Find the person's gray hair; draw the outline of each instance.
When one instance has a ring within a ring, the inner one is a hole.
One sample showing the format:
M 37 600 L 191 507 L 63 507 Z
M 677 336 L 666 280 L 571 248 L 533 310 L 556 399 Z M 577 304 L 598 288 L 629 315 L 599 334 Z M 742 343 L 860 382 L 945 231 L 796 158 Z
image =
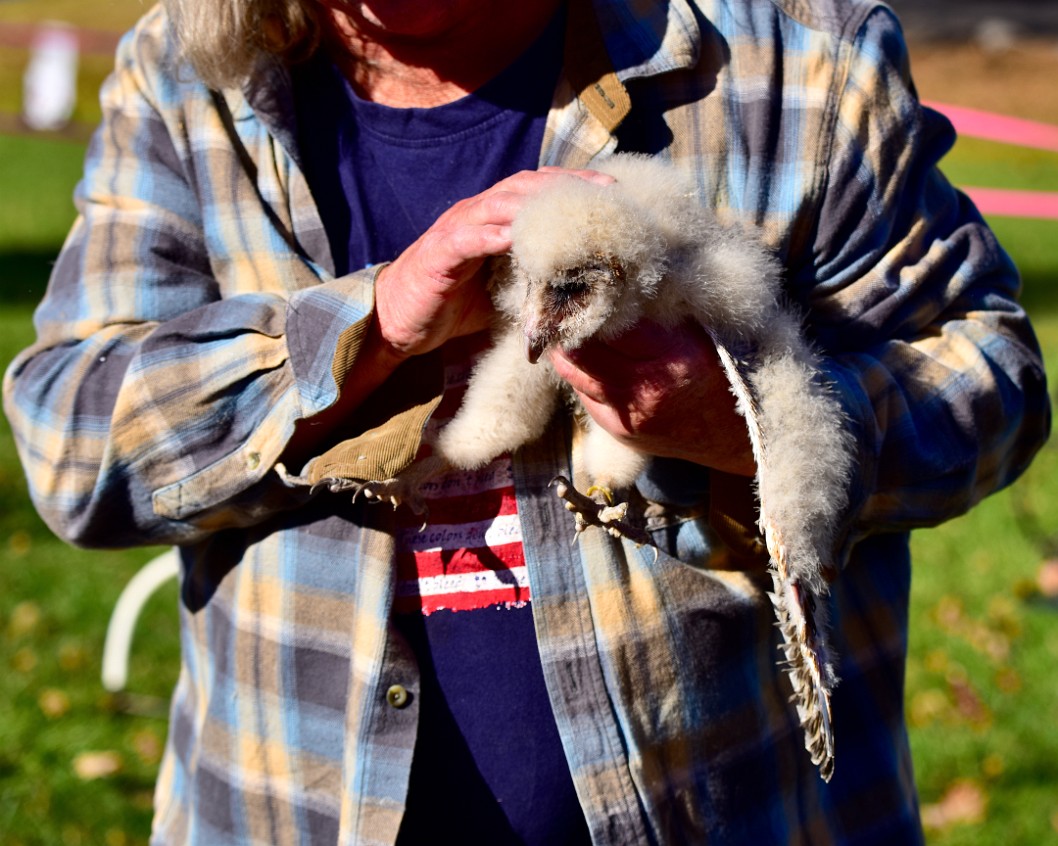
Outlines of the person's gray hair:
M 245 80 L 263 53 L 286 59 L 296 59 L 309 55 L 319 40 L 319 6 L 312 0 L 163 0 L 180 46 L 181 56 L 188 61 L 200 78 L 210 87 L 221 88 L 239 84 Z

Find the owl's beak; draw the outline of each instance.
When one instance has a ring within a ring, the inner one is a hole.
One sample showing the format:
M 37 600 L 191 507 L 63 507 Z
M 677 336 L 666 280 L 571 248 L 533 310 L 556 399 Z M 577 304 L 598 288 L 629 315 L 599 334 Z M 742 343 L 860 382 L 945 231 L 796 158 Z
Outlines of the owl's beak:
M 524 336 L 524 350 L 526 358 L 530 363 L 535 364 L 548 348 L 555 343 L 559 336 L 559 327 L 548 315 L 530 314 L 523 317 L 522 328 Z
M 530 363 L 535 364 L 548 346 L 548 339 L 540 335 L 533 335 L 526 333 L 524 337 L 525 342 L 524 349 L 526 358 Z

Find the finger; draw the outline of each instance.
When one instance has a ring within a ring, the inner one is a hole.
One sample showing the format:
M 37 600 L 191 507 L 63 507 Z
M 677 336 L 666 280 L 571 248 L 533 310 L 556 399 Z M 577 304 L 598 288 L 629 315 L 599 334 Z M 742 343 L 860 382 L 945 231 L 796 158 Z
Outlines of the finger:
M 500 224 L 489 223 L 477 225 L 465 225 L 457 228 L 442 242 L 450 260 L 465 261 L 504 254 L 510 250 L 512 243 L 511 228 L 509 224 Z
M 437 228 L 429 230 L 399 258 L 396 262 L 408 262 L 413 269 L 415 277 L 436 282 L 446 288 L 464 282 L 477 272 L 485 258 L 502 254 L 508 251 L 511 245 L 510 227 L 495 224 L 475 225 L 466 224 L 448 230 Z
M 584 344 L 573 351 L 560 348 L 555 353 L 567 362 L 568 366 L 582 374 L 581 378 L 590 379 L 602 386 L 607 386 L 594 391 L 596 396 L 614 396 L 620 390 L 650 374 L 659 351 L 655 349 L 652 356 L 638 358 L 626 355 L 619 347 L 614 347 L 609 342 L 595 341 Z
M 666 329 L 648 320 L 643 320 L 633 327 L 606 341 L 594 341 L 568 353 L 571 360 L 585 369 L 595 372 L 600 369 L 611 370 L 615 367 L 625 368 L 667 360 L 682 360 L 707 361 L 715 357 L 715 347 L 705 330 L 696 324 L 688 323 Z
M 686 343 L 682 327 L 664 329 L 653 321 L 642 320 L 615 338 L 601 344 L 605 346 L 609 355 L 618 354 L 623 357 L 635 360 L 647 360 L 657 358 Z
M 455 204 L 449 212 L 470 214 L 473 220 L 481 215 L 486 215 L 478 222 L 503 220 L 510 221 L 527 198 L 548 187 L 567 179 L 578 179 L 606 186 L 615 182 L 614 177 L 592 170 L 545 167 L 535 171 L 521 171 L 504 179 L 482 192 Z
M 461 246 L 451 258 L 468 259 L 501 254 L 509 250 L 511 245 L 509 228 L 528 199 L 558 181 L 577 178 L 603 185 L 614 182 L 612 177 L 595 171 L 547 168 L 539 171 L 522 171 L 504 179 L 479 194 L 461 200 L 446 210 L 426 233 L 449 239 L 459 227 L 470 226 L 499 227 L 480 233 L 463 233 L 457 236 Z
M 571 176 L 587 181 L 602 185 L 610 185 L 617 181 L 613 176 L 595 170 L 585 169 L 575 169 L 563 168 L 555 166 L 542 166 L 538 172 L 547 173 L 552 173 Z
M 518 191 L 531 193 L 537 190 L 542 186 L 563 179 L 574 178 L 597 183 L 603 185 L 611 184 L 616 181 L 614 177 L 596 170 L 584 168 L 569 168 L 554 166 L 543 166 L 536 170 L 526 170 L 520 171 L 498 182 L 496 186 Z

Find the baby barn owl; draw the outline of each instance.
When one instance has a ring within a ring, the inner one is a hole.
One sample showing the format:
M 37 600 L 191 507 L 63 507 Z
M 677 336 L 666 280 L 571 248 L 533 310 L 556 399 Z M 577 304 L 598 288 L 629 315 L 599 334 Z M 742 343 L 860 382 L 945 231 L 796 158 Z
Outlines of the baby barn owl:
M 771 558 L 775 605 L 795 701 L 811 758 L 828 781 L 834 765 L 829 696 L 836 680 L 826 641 L 825 573 L 832 573 L 836 530 L 851 473 L 852 447 L 840 406 L 820 376 L 817 355 L 803 338 L 799 317 L 781 301 L 779 262 L 745 229 L 720 225 L 698 202 L 691 179 L 675 166 L 641 156 L 617 155 L 595 167 L 617 179 L 606 187 L 571 177 L 529 199 L 513 222 L 511 254 L 498 263 L 491 290 L 498 315 L 492 346 L 476 365 L 459 411 L 436 437 L 434 457 L 402 478 L 363 486 L 366 496 L 415 500 L 415 487 L 447 466 L 471 470 L 540 437 L 560 402 L 576 402 L 567 386 L 557 377 L 544 353 L 555 344 L 572 350 L 589 340 L 614 338 L 644 318 L 668 328 L 694 318 L 714 342 L 747 428 L 757 465 L 760 523 Z M 584 414 L 577 414 L 587 428 L 584 443 L 585 468 L 594 488 L 616 491 L 632 486 L 649 458 L 616 440 Z M 591 523 L 637 540 L 623 520 L 625 507 L 593 502 L 559 478 L 553 484 L 577 515 L 578 530 Z

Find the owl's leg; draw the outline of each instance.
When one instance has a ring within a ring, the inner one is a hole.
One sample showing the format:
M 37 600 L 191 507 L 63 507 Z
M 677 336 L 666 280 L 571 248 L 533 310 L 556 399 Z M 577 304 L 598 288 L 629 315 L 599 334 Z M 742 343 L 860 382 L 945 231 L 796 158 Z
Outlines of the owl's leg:
M 559 475 L 550 484 L 574 516 L 576 537 L 589 526 L 598 526 L 615 537 L 625 537 L 639 545 L 650 544 L 649 536 L 643 530 L 627 521 L 629 506 L 628 501 L 614 502 L 614 492 L 629 488 L 645 467 L 646 456 L 617 441 L 607 432 L 589 419 L 587 423 L 588 428 L 583 444 L 583 460 L 588 477 L 593 482 L 584 494 L 575 489 L 569 481 Z
M 618 441 L 612 435 L 589 418 L 587 422 L 587 431 L 583 444 L 583 460 L 587 474 L 594 485 L 612 492 L 630 487 L 646 467 L 647 457 L 642 453 Z
M 393 478 L 363 482 L 355 486 L 353 499 L 362 496 L 369 501 L 389 503 L 395 508 L 401 505 L 406 505 L 417 515 L 425 515 L 428 511 L 421 493 L 425 484 L 451 469 L 450 465 L 439 455 L 430 455 L 414 462 Z
M 599 492 L 589 488 L 595 498 L 578 491 L 566 477 L 559 475 L 552 479 L 548 486 L 554 489 L 557 496 L 565 502 L 565 507 L 573 514 L 575 531 L 574 541 L 590 526 L 597 526 L 616 538 L 626 538 L 639 546 L 653 545 L 649 535 L 642 529 L 626 521 L 628 506 L 627 501 L 612 506 L 607 498 L 599 498 Z

